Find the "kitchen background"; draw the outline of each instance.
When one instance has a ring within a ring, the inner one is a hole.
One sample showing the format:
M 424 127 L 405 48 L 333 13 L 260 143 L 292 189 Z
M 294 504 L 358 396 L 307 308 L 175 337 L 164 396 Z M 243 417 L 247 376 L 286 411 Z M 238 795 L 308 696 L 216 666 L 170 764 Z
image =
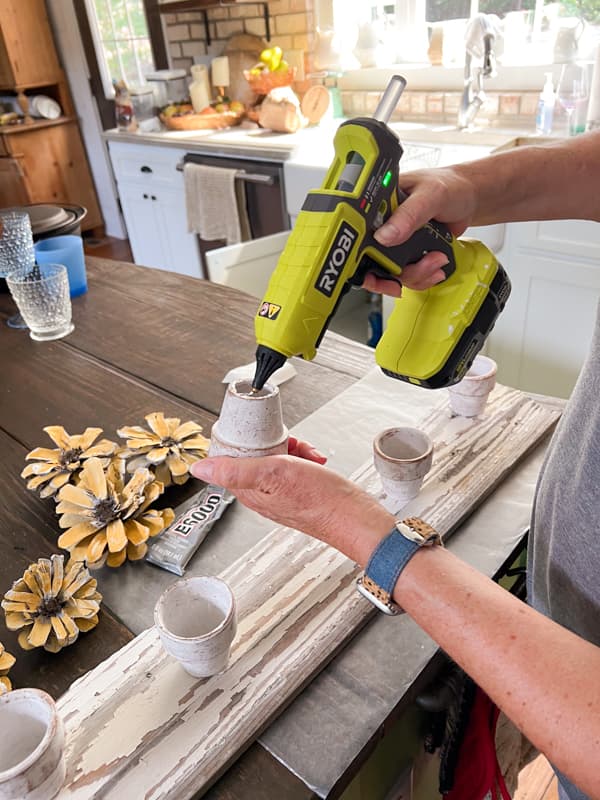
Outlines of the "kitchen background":
M 307 192 L 320 184 L 331 158 L 333 132 L 343 117 L 372 113 L 391 74 L 401 72 L 409 82 L 392 118 L 405 148 L 401 169 L 475 159 L 502 147 L 513 147 L 579 132 L 594 124 L 599 103 L 587 102 L 594 86 L 600 3 L 592 0 L 545 3 L 541 0 L 289 0 L 218 4 L 203 0 L 0 0 L 3 26 L 0 65 L 0 89 L 12 122 L 20 123 L 28 101 L 35 116 L 28 124 L 0 125 L 0 204 L 59 202 L 88 208 L 82 227 L 89 246 L 106 235 L 129 242 L 135 263 L 225 282 L 259 296 Z M 554 223 L 521 223 L 468 231 L 486 242 L 508 269 L 514 286 L 513 297 L 490 339 L 488 350 L 500 363 L 500 380 L 526 389 L 564 396 L 570 392 L 586 352 L 600 290 L 598 231 L 593 223 L 569 221 Z M 291 88 L 300 101 L 315 86 L 325 92 L 325 105 L 307 128 L 258 128 L 255 120 L 226 130 L 165 130 L 150 111 L 147 129 L 117 131 L 112 80 L 124 80 L 137 103 L 144 101 L 148 73 L 167 68 L 184 71 L 181 94 L 186 93 L 192 67 L 215 69 L 216 60 L 228 55 L 226 94 L 258 100 L 241 73 L 257 59 L 261 44 L 278 45 L 296 72 Z M 184 165 L 234 168 L 243 188 L 250 233 L 238 244 L 220 236 L 211 241 L 190 231 Z M 535 132 L 540 93 L 549 74 L 554 90 L 566 66 L 576 66 L 587 78 L 586 89 L 570 119 L 555 93 L 553 125 Z M 390 305 L 354 291 L 335 321 L 336 329 L 357 339 L 373 342 L 372 319 L 385 320 Z M 50 119 L 32 107 L 41 95 L 58 105 L 58 118 Z M 460 126 L 461 102 L 470 93 L 473 116 L 468 125 Z M 562 328 L 547 323 L 562 318 Z

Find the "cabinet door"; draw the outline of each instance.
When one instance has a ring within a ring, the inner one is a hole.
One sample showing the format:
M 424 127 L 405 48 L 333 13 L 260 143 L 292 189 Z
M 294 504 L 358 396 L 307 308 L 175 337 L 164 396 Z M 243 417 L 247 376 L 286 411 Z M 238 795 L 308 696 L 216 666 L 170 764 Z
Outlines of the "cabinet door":
M 120 187 L 120 199 L 131 248 L 135 263 L 144 266 L 161 268 L 166 258 L 162 236 L 161 226 L 157 226 L 156 211 L 156 201 L 152 201 L 150 193 L 146 188 L 134 185 L 127 187 Z
M 125 186 L 120 185 L 120 198 L 135 264 L 159 268 L 196 277 L 202 277 L 198 247 L 196 237 L 187 232 L 185 210 L 183 198 L 176 190 L 161 186 L 157 188 L 136 184 Z
M 13 133 L 6 133 L 4 137 L 13 156 L 19 159 L 23 169 L 29 202 L 34 203 L 67 203 L 84 206 L 88 211 L 84 227 L 90 228 L 102 225 L 102 218 L 77 122 L 73 120 L 29 130 L 21 129 Z
M 199 252 L 198 240 L 196 235 L 188 232 L 183 181 L 179 172 L 175 187 L 169 188 L 162 186 L 158 188 L 155 194 L 157 200 L 153 201 L 156 207 L 157 226 L 161 233 L 164 257 L 161 267 L 167 270 L 199 278 L 203 277 Z
M 29 203 L 29 197 L 26 189 L 23 170 L 18 160 L 10 157 L 0 157 L 0 207 L 5 207 L 17 205 L 23 205 Z
M 210 281 L 220 283 L 246 292 L 259 299 L 263 298 L 271 275 L 276 266 L 280 256 L 290 235 L 289 231 L 276 234 L 251 241 L 215 249 L 206 253 L 206 259 Z
M 48 19 L 44 0 L 3 0 L 0 4 L 1 20 L 0 71 L 0 88 L 28 87 L 51 84 L 60 80 L 61 72 Z
M 508 224 L 505 246 L 498 256 L 511 277 L 512 293 L 489 339 L 487 352 L 498 362 L 498 378 L 504 383 L 534 392 L 567 398 L 571 392 L 587 354 L 594 327 L 600 292 L 600 227 L 597 223 L 576 221 Z

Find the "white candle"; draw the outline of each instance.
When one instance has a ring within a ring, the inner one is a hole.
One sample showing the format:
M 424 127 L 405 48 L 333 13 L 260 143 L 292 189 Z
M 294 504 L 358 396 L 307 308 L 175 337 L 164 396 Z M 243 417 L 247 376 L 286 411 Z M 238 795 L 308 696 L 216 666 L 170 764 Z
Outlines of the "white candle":
M 212 60 L 211 67 L 212 83 L 214 87 L 222 87 L 229 86 L 230 77 L 229 74 L 229 61 L 227 56 L 221 56 Z

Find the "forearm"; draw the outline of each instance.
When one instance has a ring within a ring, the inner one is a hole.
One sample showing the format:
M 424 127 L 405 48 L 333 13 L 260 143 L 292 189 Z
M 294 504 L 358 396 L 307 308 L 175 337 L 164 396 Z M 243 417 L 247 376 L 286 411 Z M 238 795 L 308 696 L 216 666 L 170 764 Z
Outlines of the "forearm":
M 600 179 L 600 131 L 546 145 L 527 146 L 496 154 L 488 158 L 455 166 L 456 172 L 473 186 L 476 194 L 476 208 L 472 224 L 481 225 L 513 221 L 560 219 L 584 219 L 600 221 L 600 194 L 597 189 Z
M 583 640 L 532 609 L 442 548 L 424 548 L 413 557 L 402 573 L 394 591 L 394 600 L 472 677 L 519 728 L 549 759 L 591 797 L 600 799 L 600 779 L 596 762 L 600 733 L 600 649 Z

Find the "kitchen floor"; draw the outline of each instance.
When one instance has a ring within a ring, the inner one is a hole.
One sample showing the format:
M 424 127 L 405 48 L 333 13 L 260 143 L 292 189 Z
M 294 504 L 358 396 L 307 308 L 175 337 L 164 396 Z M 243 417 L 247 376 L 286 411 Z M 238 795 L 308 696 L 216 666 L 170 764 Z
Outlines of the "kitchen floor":
M 130 263 L 134 263 L 128 240 L 120 239 L 106 236 L 99 239 L 84 234 L 83 238 L 84 246 L 84 250 L 86 254 L 97 257 L 118 260 Z
M 519 784 L 518 789 L 512 800 L 558 800 L 558 795 L 557 780 L 553 773 L 552 769 L 544 756 L 540 755 L 526 767 L 522 771 L 519 776 Z

